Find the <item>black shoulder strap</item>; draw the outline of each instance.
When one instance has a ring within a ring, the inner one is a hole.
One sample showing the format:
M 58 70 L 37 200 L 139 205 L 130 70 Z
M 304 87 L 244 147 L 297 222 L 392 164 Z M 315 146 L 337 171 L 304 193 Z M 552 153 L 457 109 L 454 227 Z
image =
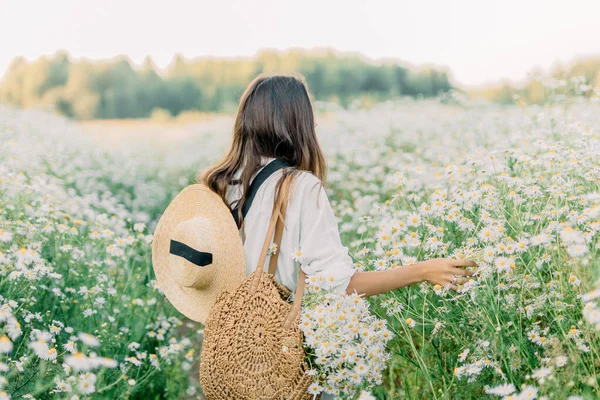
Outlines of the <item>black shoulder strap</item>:
M 243 218 L 245 218 L 256 194 L 261 185 L 275 172 L 280 169 L 290 165 L 284 159 L 276 158 L 269 163 L 264 167 L 261 170 L 257 175 L 252 181 L 248 189 L 248 193 L 247 198 L 242 208 L 242 214 Z M 238 212 L 238 207 L 237 205 L 232 211 L 233 216 L 236 223 L 239 227 Z

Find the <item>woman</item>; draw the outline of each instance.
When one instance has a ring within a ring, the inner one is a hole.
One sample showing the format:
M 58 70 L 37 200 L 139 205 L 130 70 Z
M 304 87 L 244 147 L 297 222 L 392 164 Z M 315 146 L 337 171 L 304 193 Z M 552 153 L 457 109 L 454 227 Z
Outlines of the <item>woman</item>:
M 286 160 L 290 166 L 276 171 L 261 185 L 245 218 L 240 215 L 238 227 L 243 230 L 247 274 L 253 272 L 256 267 L 271 215 L 275 194 L 284 175 L 292 174 L 295 180 L 286 213 L 281 249 L 270 249 L 279 253 L 275 278 L 294 292 L 300 267 L 309 276 L 319 273 L 334 277 L 332 289 L 339 293 L 357 293 L 370 296 L 424 281 L 447 286 L 454 290 L 473 273 L 460 267 L 477 265 L 472 261 L 438 258 L 384 271 L 357 271 L 347 248 L 341 242 L 336 219 L 324 188 L 326 180 L 326 163 L 316 135 L 313 109 L 305 79 L 299 75 L 290 76 L 261 74 L 253 80 L 242 95 L 235 123 L 232 145 L 224 158 L 217 164 L 205 170 L 198 180 L 214 190 L 233 209 L 237 204 L 240 210 L 246 200 L 245 195 L 252 180 L 268 163 L 278 158 Z

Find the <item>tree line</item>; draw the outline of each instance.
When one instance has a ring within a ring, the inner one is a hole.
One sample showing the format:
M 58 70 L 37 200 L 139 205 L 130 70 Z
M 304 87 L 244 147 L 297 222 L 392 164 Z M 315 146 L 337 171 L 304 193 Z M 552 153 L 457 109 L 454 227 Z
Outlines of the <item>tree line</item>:
M 505 82 L 493 85 L 488 85 L 482 88 L 469 91 L 471 95 L 482 97 L 500 104 L 542 104 L 554 101 L 561 96 L 573 96 L 596 97 L 600 96 L 600 57 L 585 57 L 568 64 L 558 64 L 546 72 L 539 68 L 531 70 L 527 79 L 521 85 L 516 85 Z
M 74 119 L 145 118 L 158 110 L 176 116 L 184 111 L 235 112 L 243 90 L 256 75 L 263 72 L 299 72 L 305 76 L 314 99 L 330 101 L 346 106 L 355 99 L 367 97 L 375 102 L 398 96 L 431 97 L 448 91 L 452 88 L 447 71 L 437 67 L 408 68 L 392 61 L 376 64 L 358 55 L 341 55 L 331 51 L 310 51 L 292 50 L 285 52 L 265 50 L 250 58 L 221 58 L 205 57 L 188 60 L 177 54 L 164 73 L 159 74 L 151 58 L 147 57 L 140 68 L 136 68 L 124 57 L 101 61 L 71 60 L 66 52 L 61 51 L 51 56 L 44 56 L 30 62 L 20 56 L 14 59 L 0 84 L 0 102 L 7 102 L 23 107 L 48 107 Z

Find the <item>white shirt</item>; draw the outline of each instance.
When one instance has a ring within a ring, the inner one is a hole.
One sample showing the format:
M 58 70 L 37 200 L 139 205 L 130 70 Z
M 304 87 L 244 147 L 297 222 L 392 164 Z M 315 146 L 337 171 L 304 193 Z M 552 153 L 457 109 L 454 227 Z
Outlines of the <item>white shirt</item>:
M 322 272 L 327 277 L 332 276 L 334 280 L 332 289 L 338 293 L 345 291 L 356 268 L 346 246 L 342 244 L 335 215 L 320 179 L 308 171 L 301 171 L 296 178 L 293 190 L 289 191 L 290 199 L 287 207 L 277 263 L 275 278 L 293 292 L 296 288 L 300 266 L 307 276 Z M 245 218 L 244 227 L 246 239 L 244 244 L 246 259 L 246 274 L 250 274 L 256 269 L 267 231 L 272 212 L 276 184 L 281 176 L 281 170 L 277 170 L 261 185 Z M 242 185 L 228 185 L 226 198 L 230 206 L 242 197 Z M 254 175 L 252 179 L 270 162 L 276 158 L 261 157 L 262 166 Z M 302 251 L 300 262 L 294 260 L 294 251 L 298 248 Z M 267 271 L 270 257 L 268 253 L 263 268 Z M 234 180 L 241 176 L 242 168 L 234 174 Z

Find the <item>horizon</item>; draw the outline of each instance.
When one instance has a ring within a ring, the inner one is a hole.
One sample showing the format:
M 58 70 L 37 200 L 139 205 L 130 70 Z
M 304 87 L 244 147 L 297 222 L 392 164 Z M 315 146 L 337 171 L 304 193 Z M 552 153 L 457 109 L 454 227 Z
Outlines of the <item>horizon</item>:
M 567 60 L 556 60 L 549 65 L 533 65 L 521 79 L 513 79 L 505 77 L 474 84 L 467 84 L 456 80 L 451 66 L 434 63 L 427 63 L 415 64 L 401 58 L 389 57 L 374 58 L 357 51 L 342 51 L 334 48 L 322 47 L 302 48 L 296 46 L 282 49 L 270 48 L 260 48 L 252 55 L 239 55 L 223 56 L 205 55 L 189 56 L 179 53 L 174 53 L 168 63 L 159 66 L 150 53 L 137 61 L 127 54 L 117 54 L 103 58 L 94 58 L 83 56 L 74 56 L 66 49 L 58 49 L 51 53 L 44 54 L 31 58 L 24 57 L 29 63 L 43 57 L 52 57 L 61 52 L 66 54 L 71 62 L 89 61 L 93 63 L 111 61 L 124 58 L 136 69 L 141 68 L 148 57 L 152 60 L 156 72 L 160 75 L 166 73 L 177 55 L 181 55 L 185 61 L 189 62 L 194 60 L 213 59 L 223 60 L 252 59 L 258 56 L 262 51 L 275 51 L 279 53 L 284 53 L 292 51 L 310 52 L 331 51 L 337 56 L 341 57 L 346 55 L 359 57 L 370 63 L 375 64 L 389 62 L 393 62 L 410 69 L 417 70 L 421 68 L 434 67 L 448 72 L 451 83 L 456 87 L 473 90 L 500 85 L 505 83 L 514 86 L 525 83 L 527 79 L 528 74 L 535 70 L 541 70 L 545 75 L 558 65 L 569 66 L 579 61 L 594 58 L 600 58 L 600 52 L 575 55 Z M 0 83 L 4 79 L 9 67 L 0 73 Z M 9 65 L 19 56 L 11 58 Z
M 567 8 L 560 0 L 522 2 L 517 0 L 483 4 L 475 0 L 430 0 L 414 4 L 406 1 L 391 1 L 332 0 L 325 2 L 306 0 L 300 8 L 291 3 L 272 0 L 256 0 L 250 4 L 240 0 L 213 2 L 175 0 L 166 7 L 137 0 L 122 2 L 111 0 L 80 3 L 75 0 L 57 0 L 51 3 L 24 0 L 18 3 L 0 0 L 0 5 L 5 5 L 0 21 L 0 36 L 16 39 L 6 41 L 0 54 L 0 75 L 4 76 L 10 62 L 19 55 L 29 60 L 64 49 L 75 59 L 105 60 L 124 54 L 134 64 L 140 64 L 146 56 L 151 56 L 157 68 L 165 69 L 175 54 L 180 53 L 187 59 L 202 57 L 228 58 L 251 57 L 263 48 L 284 51 L 291 48 L 331 48 L 338 52 L 358 53 L 374 61 L 391 59 L 414 66 L 435 65 L 448 69 L 455 83 L 463 87 L 484 86 L 505 81 L 522 82 L 531 70 L 539 68 L 546 71 L 556 65 L 600 54 L 600 43 L 595 39 L 600 31 L 594 17 L 600 13 L 600 3 L 589 0 L 573 0 Z

